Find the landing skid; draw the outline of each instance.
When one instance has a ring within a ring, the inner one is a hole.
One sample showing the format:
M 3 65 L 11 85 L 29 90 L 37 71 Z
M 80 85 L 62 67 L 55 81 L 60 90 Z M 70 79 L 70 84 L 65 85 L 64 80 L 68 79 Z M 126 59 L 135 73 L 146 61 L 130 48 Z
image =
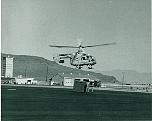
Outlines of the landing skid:
M 81 69 L 83 67 L 79 65 L 76 66 L 77 69 Z
M 82 69 L 83 66 L 77 65 L 76 68 L 78 69 Z M 87 65 L 88 69 L 93 69 L 92 65 L 88 65 L 88 67 Z

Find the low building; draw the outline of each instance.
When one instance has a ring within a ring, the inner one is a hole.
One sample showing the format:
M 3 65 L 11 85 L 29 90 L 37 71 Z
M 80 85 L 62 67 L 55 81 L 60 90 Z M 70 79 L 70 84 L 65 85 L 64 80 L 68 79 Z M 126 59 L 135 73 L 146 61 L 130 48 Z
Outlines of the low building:
M 13 78 L 7 77 L 1 77 L 1 84 L 14 84 L 15 80 L 15 78 L 11 77 Z
M 15 83 L 18 84 L 37 84 L 37 80 L 34 80 L 34 78 L 15 78 Z
M 74 81 L 72 77 L 70 75 L 64 74 L 57 74 L 52 78 L 50 79 L 50 83 L 51 85 L 55 85 L 68 86 L 73 86 L 74 85 Z

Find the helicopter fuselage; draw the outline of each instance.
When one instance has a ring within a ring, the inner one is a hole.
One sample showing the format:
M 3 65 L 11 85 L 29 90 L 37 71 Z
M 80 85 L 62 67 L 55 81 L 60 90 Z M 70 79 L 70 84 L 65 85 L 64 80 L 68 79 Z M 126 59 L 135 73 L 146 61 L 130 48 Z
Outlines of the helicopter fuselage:
M 54 57 L 54 61 L 55 59 L 60 63 L 64 63 L 64 60 L 69 58 L 70 60 L 70 64 L 73 66 L 75 66 L 79 69 L 83 68 L 81 67 L 85 65 L 88 66 L 89 69 L 92 69 L 92 66 L 96 64 L 96 60 L 95 57 L 89 54 L 87 54 L 82 51 L 77 51 L 79 52 L 76 52 L 72 54 L 60 54 L 56 57 Z
M 76 52 L 75 54 L 70 60 L 71 65 L 78 67 L 86 65 L 91 67 L 91 66 L 96 64 L 96 60 L 95 57 L 91 56 L 93 55 L 88 54 L 81 52 L 83 53 L 79 52 Z

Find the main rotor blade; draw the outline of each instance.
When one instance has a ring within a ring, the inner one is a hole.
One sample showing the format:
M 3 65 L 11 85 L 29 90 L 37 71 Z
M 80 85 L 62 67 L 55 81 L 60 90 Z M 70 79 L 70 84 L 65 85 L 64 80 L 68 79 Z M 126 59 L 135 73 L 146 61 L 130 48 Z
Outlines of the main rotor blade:
M 108 43 L 104 44 L 100 44 L 96 45 L 84 46 L 81 48 L 93 47 L 102 46 L 111 45 L 115 45 L 117 43 Z
M 51 47 L 64 48 L 78 48 L 80 47 L 72 46 L 60 46 L 52 45 L 48 45 Z

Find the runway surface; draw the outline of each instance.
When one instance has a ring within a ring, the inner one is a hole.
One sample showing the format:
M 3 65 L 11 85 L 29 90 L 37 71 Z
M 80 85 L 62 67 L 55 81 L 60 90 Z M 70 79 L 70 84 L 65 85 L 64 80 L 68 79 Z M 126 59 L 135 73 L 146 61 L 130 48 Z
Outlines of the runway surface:
M 96 90 L 92 93 L 80 93 L 74 92 L 70 89 L 58 88 L 25 87 L 15 86 L 2 86 L 1 89 L 2 99 L 1 97 L 2 103 L 2 121 L 124 121 L 134 121 L 138 120 L 143 121 L 149 120 L 148 121 L 152 120 L 152 93 L 143 93 L 133 92 L 135 93 L 127 92 L 112 91 L 100 90 Z

